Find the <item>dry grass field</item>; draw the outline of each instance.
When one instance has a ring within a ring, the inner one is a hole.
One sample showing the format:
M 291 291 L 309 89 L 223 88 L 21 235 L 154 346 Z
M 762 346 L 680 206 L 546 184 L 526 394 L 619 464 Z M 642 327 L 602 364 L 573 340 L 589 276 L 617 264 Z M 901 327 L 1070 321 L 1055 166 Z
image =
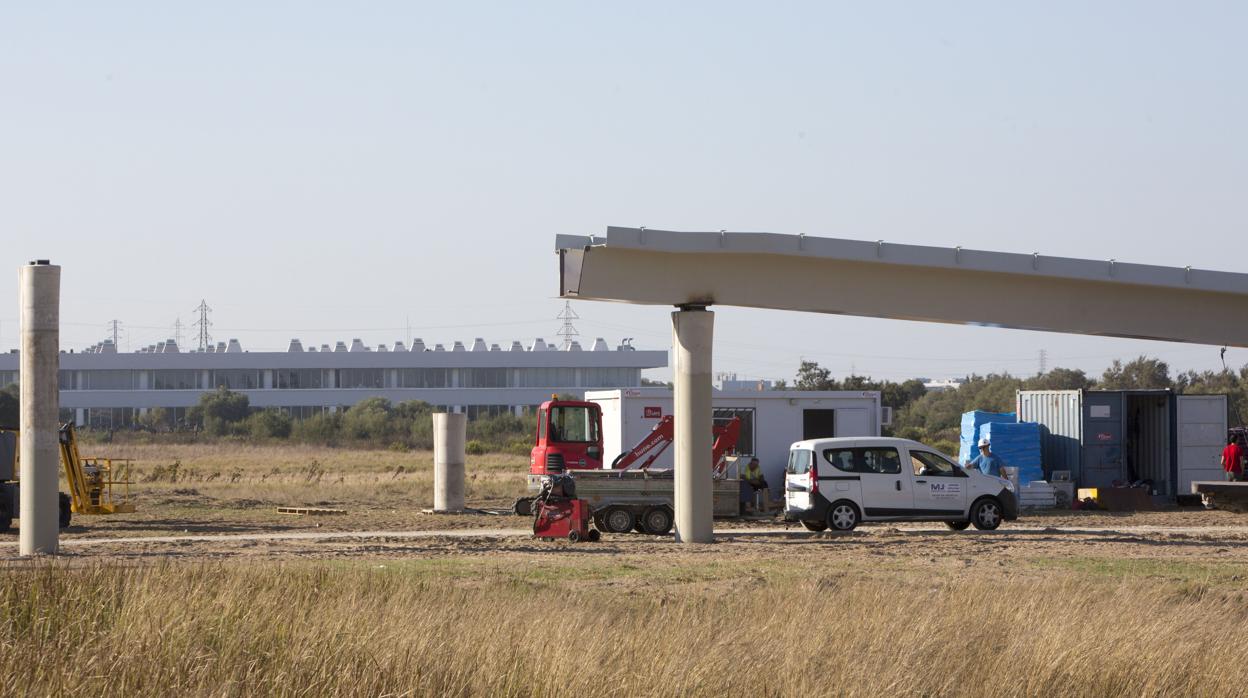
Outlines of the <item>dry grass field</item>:
M 431 454 L 293 447 L 94 446 L 93 454 L 135 458 L 137 514 L 77 518 L 57 559 L 22 560 L 10 542 L 0 555 L 0 661 L 5 695 L 497 695 L 510 696 L 759 695 L 1043 695 L 1047 696 L 1244 695 L 1248 664 L 1235 658 L 1248 642 L 1248 520 L 1230 512 L 1190 510 L 1127 514 L 1063 513 L 1034 515 L 990 533 L 908 525 L 867 525 L 850 534 L 814 534 L 771 524 L 723 523 L 714 545 L 682 546 L 665 537 L 609 536 L 593 545 L 483 535 L 487 529 L 524 529 L 528 520 L 509 516 L 420 514 L 431 502 Z M 512 456 L 469 457 L 469 505 L 497 506 L 524 490 L 525 459 Z M 276 514 L 285 503 L 347 508 L 345 516 L 309 518 Z M 335 538 L 240 539 L 229 535 L 336 531 Z M 155 539 L 182 533 L 228 535 L 190 540 Z M 390 533 L 423 530 L 419 539 Z

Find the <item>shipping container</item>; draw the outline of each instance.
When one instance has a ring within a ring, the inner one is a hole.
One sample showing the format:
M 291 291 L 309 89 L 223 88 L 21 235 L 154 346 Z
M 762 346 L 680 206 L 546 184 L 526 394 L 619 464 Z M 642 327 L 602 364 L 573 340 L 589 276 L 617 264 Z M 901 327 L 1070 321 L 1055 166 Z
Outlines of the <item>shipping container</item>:
M 1219 453 L 1226 440 L 1226 395 L 1176 395 L 1168 390 L 1113 391 L 1067 390 L 1063 391 L 1018 391 L 1016 403 L 1019 420 L 1042 424 L 1042 460 L 1046 476 L 1065 469 L 1081 487 L 1108 487 L 1117 482 L 1151 481 L 1156 494 L 1170 496 L 1188 491 L 1190 480 L 1220 476 Z

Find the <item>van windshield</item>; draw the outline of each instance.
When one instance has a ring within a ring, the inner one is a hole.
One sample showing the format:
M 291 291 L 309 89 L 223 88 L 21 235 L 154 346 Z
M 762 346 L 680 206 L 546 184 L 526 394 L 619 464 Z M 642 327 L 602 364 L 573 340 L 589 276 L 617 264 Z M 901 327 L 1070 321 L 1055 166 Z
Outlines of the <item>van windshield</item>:
M 791 450 L 789 454 L 789 459 L 786 468 L 787 474 L 799 475 L 808 473 L 813 459 L 813 452 L 804 450 Z

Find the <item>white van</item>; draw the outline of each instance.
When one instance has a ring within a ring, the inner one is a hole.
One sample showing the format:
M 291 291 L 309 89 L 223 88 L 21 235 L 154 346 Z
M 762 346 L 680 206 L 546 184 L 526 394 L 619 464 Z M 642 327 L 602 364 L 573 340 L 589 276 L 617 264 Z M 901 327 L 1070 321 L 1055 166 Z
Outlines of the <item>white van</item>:
M 1003 520 L 1017 520 L 1019 505 L 1010 480 L 984 474 L 977 469 L 965 469 L 926 445 L 906 439 L 878 437 L 816 439 L 798 442 L 790 447 L 785 486 L 785 520 L 797 520 L 810 531 L 834 530 L 849 531 L 862 521 L 944 521 L 953 530 L 963 530 L 973 523 L 980 530 L 995 530 Z

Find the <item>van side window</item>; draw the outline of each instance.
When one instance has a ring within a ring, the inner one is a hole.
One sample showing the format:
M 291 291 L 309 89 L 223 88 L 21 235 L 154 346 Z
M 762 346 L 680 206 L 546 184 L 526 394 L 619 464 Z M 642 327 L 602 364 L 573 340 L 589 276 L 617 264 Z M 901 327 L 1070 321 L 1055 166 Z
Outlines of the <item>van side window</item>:
M 901 470 L 901 459 L 897 449 L 890 447 L 878 447 L 874 448 L 826 449 L 823 453 L 825 459 L 836 468 L 845 472 L 887 474 L 899 474 Z
M 915 475 L 930 476 L 965 477 L 965 473 L 948 460 L 930 452 L 910 450 L 911 461 Z
M 796 475 L 805 474 L 809 472 L 811 463 L 813 458 L 813 452 L 802 450 L 792 450 L 789 454 L 789 459 L 786 468 L 786 473 Z

